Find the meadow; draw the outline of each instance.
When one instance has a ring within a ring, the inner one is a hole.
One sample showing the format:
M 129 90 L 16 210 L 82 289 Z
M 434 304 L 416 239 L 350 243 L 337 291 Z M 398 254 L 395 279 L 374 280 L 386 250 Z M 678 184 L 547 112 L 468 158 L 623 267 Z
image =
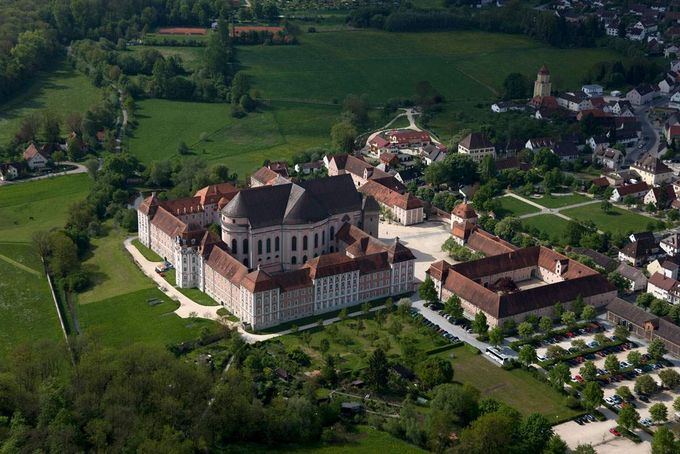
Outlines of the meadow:
M 555 240 L 557 243 L 561 243 L 563 238 L 565 237 L 568 221 L 560 217 L 550 214 L 542 214 L 531 217 L 522 219 L 522 224 L 525 228 L 530 227 L 535 228 L 542 232 L 546 233 L 551 240 Z
M 33 233 L 39 230 L 46 230 L 63 227 L 65 223 L 69 206 L 82 200 L 86 197 L 91 185 L 91 178 L 85 174 L 68 176 L 62 176 L 4 186 L 0 186 L 0 237 L 4 241 L 29 241 Z
M 295 448 L 268 449 L 260 451 L 255 448 L 254 452 L 272 452 L 290 454 L 305 454 L 309 453 L 320 454 L 371 454 L 377 452 L 383 452 L 405 454 L 415 454 L 428 452 L 420 448 L 393 437 L 387 433 L 375 429 L 369 426 L 359 426 L 357 432 L 350 435 L 348 441 L 341 444 L 327 444 L 319 443 L 314 445 Z M 253 452 L 250 448 L 248 452 Z
M 70 112 L 84 112 L 99 101 L 101 90 L 95 87 L 84 75 L 72 68 L 64 61 L 55 66 L 55 70 L 43 72 L 31 81 L 29 85 L 12 99 L 0 105 L 0 143 L 4 144 L 10 141 L 16 133 L 23 118 L 46 110 L 51 112 L 63 119 Z
M 599 202 L 581 207 L 569 209 L 562 211 L 563 214 L 577 220 L 594 222 L 598 229 L 608 232 L 626 234 L 648 230 L 647 226 L 651 222 L 655 221 L 651 218 L 622 209 L 614 206 L 609 213 L 605 213 L 601 208 Z
M 22 343 L 28 343 L 39 340 L 62 343 L 63 338 L 57 314 L 43 269 L 41 261 L 34 247 L 28 243 L 4 243 L 0 244 L 0 360 L 16 346 Z
M 566 195 L 544 195 L 542 198 L 530 199 L 534 202 L 548 208 L 561 208 L 572 205 L 592 201 L 594 199 L 580 194 L 573 193 Z
M 541 211 L 536 207 L 528 204 L 512 196 L 504 196 L 497 199 L 499 201 L 501 208 L 497 214 L 501 217 L 514 216 L 520 216 Z

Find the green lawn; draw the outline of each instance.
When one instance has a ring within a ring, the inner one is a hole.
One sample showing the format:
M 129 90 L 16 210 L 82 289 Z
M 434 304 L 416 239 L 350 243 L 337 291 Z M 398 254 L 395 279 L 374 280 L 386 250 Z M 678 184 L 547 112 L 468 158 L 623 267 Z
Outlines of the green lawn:
M 418 447 L 407 443 L 388 434 L 367 426 L 359 426 L 358 433 L 350 435 L 350 442 L 335 445 L 317 444 L 311 446 L 296 448 L 288 448 L 274 449 L 273 452 L 286 453 L 343 454 L 372 454 L 378 452 L 406 454 L 414 454 L 427 452 Z M 266 450 L 267 453 L 273 450 Z
M 4 144 L 10 141 L 14 136 L 22 119 L 31 114 L 45 110 L 49 110 L 63 119 L 67 113 L 76 111 L 81 113 L 98 103 L 101 91 L 97 88 L 83 75 L 69 66 L 65 61 L 56 65 L 54 70 L 44 72 L 30 82 L 29 86 L 21 91 L 13 98 L 0 106 L 0 143 Z
M 143 274 L 134 263 L 131 257 L 124 248 L 123 242 L 126 236 L 122 233 L 111 230 L 107 236 L 100 238 L 93 238 L 92 243 L 92 254 L 83 263 L 83 268 L 89 272 L 93 279 L 93 287 L 77 297 L 80 304 L 87 304 L 144 289 L 155 287 L 154 282 Z
M 187 143 L 194 153 L 212 163 L 224 163 L 237 172 L 241 179 L 259 167 L 267 159 L 285 159 L 307 148 L 330 145 L 329 133 L 331 126 L 337 121 L 340 111 L 339 106 L 310 105 L 281 102 L 266 106 L 242 119 L 235 119 L 230 114 L 230 106 L 226 104 L 185 102 L 151 99 L 139 102 L 136 115 L 139 125 L 129 143 L 130 151 L 144 162 L 167 159 L 177 156 L 176 149 L 180 141 Z
M 217 306 L 220 304 L 205 293 L 196 288 L 182 288 L 176 287 L 176 270 L 172 269 L 164 273 L 164 276 L 167 281 L 180 292 L 197 303 L 201 305 L 208 306 Z
M 493 397 L 508 404 L 526 415 L 532 413 L 541 413 L 553 422 L 574 416 L 579 413 L 564 406 L 564 396 L 557 392 L 547 384 L 539 381 L 526 371 L 519 369 L 507 371 L 495 365 L 480 355 L 475 355 L 465 348 L 457 348 L 453 350 L 440 353 L 437 355 L 446 358 L 451 358 L 454 369 L 454 380 L 463 383 L 469 383 L 481 391 L 483 396 Z
M 183 63 L 184 68 L 188 71 L 196 71 L 201 65 L 206 49 L 205 47 L 189 47 L 159 46 L 133 46 L 128 48 L 131 52 L 139 52 L 145 49 L 154 49 L 160 52 L 165 57 L 175 56 L 176 57 L 180 57 Z
M 25 243 L 0 243 L 0 360 L 10 351 L 19 344 L 39 340 L 46 340 L 59 343 L 64 342 L 57 314 L 39 256 L 31 244 Z
M 567 226 L 569 221 L 557 216 L 550 214 L 543 214 L 523 219 L 522 218 L 522 223 L 525 227 L 532 227 L 546 233 L 550 239 L 556 240 L 557 242 L 561 243 L 561 239 L 565 237 Z
M 579 194 L 575 194 L 563 195 L 552 195 L 544 196 L 540 198 L 532 198 L 531 200 L 539 204 L 548 208 L 560 208 L 593 200 L 592 198 Z
M 33 233 L 38 230 L 46 230 L 63 227 L 66 219 L 68 208 L 71 204 L 79 202 L 85 198 L 91 185 L 91 179 L 85 174 L 63 176 L 0 187 L 0 239 L 4 241 L 29 241 Z
M 638 214 L 614 206 L 609 213 L 603 212 L 599 203 L 596 203 L 582 207 L 569 209 L 561 212 L 563 214 L 572 218 L 583 221 L 593 221 L 600 230 L 612 233 L 623 233 L 638 232 L 647 230 L 647 225 L 651 222 L 655 221 L 651 218 Z
M 514 197 L 510 196 L 506 196 L 498 198 L 501 206 L 501 209 L 499 213 L 497 213 L 500 217 L 515 216 L 519 216 L 527 214 L 539 212 L 541 210 L 534 206 L 528 204 Z
M 105 346 L 118 347 L 140 342 L 162 346 L 172 343 L 176 343 L 198 338 L 203 327 L 213 330 L 217 329 L 216 322 L 203 319 L 192 320 L 179 318 L 174 312 L 179 304 L 171 300 L 156 288 L 150 288 L 120 295 L 115 297 L 90 304 L 80 305 L 78 309 L 81 331 L 85 334 L 96 336 Z M 163 300 L 162 304 L 151 306 L 146 302 L 150 299 L 156 299 Z
M 155 262 L 161 262 L 163 261 L 162 257 L 161 257 L 149 248 L 143 245 L 139 239 L 136 239 L 131 242 L 135 247 L 143 256 L 145 258 L 150 261 Z

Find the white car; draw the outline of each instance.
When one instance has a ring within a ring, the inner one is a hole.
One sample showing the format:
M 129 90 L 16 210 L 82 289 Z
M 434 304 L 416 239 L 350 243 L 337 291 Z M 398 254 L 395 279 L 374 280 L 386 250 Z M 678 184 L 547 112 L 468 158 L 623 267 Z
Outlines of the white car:
M 632 366 L 631 364 L 626 361 L 621 361 L 620 364 L 620 368 L 628 368 Z
M 652 425 L 653 423 L 651 419 L 649 418 L 641 418 L 639 422 L 642 426 L 647 427 L 653 426 Z
M 548 358 L 544 355 L 539 355 L 541 354 L 537 355 L 537 359 L 540 361 L 546 361 Z
M 604 400 L 607 404 L 612 405 L 614 405 L 618 402 L 612 397 L 608 397 L 604 398 Z

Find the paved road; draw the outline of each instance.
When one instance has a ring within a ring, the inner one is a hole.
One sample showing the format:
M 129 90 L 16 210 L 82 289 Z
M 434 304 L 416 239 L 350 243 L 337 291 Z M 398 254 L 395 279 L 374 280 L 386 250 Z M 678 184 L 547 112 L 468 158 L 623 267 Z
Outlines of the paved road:
M 412 303 L 412 307 L 418 311 L 424 318 L 436 324 L 449 333 L 456 336 L 463 341 L 477 348 L 483 352 L 489 347 L 489 344 L 480 341 L 472 334 L 466 332 L 462 327 L 452 324 L 442 316 L 436 312 L 424 307 L 425 301 L 421 299 Z
M 75 169 L 67 171 L 48 174 L 24 179 L 9 181 L 0 181 L 0 186 L 7 185 L 17 184 L 51 178 L 61 176 L 79 174 L 83 173 L 87 173 L 87 168 L 83 165 L 76 163 L 68 161 L 60 162 L 60 163 L 77 167 Z
M 653 126 L 649 118 L 649 112 L 652 107 L 656 107 L 668 104 L 668 96 L 663 96 L 658 98 L 657 98 L 647 105 L 641 106 L 636 109 L 636 116 L 640 123 L 642 128 L 642 136 L 652 138 L 646 142 L 643 142 L 643 148 L 636 148 L 628 152 L 626 159 L 627 162 L 632 163 L 645 154 L 649 153 L 656 157 L 661 138 L 658 129 Z

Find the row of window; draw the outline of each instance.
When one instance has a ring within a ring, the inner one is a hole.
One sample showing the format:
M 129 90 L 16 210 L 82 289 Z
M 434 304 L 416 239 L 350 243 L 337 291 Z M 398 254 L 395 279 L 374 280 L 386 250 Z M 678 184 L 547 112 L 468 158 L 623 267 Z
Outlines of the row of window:
M 258 255 L 263 254 L 265 250 L 267 254 L 272 252 L 272 242 L 270 238 L 267 238 L 263 243 L 263 240 L 258 240 L 257 245 L 257 251 Z M 242 254 L 249 254 L 249 242 L 247 238 L 242 241 Z M 231 248 L 233 254 L 238 254 L 238 243 L 236 239 L 232 239 Z M 309 250 L 308 240 L 308 236 L 304 235 L 302 238 L 302 250 Z M 297 251 L 297 236 L 293 236 L 291 239 L 291 251 Z M 280 250 L 280 239 L 278 236 L 274 238 L 274 251 L 277 252 Z M 315 233 L 313 239 L 313 246 L 315 250 L 319 247 L 319 237 L 318 233 Z M 331 226 L 330 231 L 330 240 L 333 241 L 335 237 L 335 230 L 334 226 Z M 321 245 L 325 245 L 325 231 L 322 231 L 321 240 Z

